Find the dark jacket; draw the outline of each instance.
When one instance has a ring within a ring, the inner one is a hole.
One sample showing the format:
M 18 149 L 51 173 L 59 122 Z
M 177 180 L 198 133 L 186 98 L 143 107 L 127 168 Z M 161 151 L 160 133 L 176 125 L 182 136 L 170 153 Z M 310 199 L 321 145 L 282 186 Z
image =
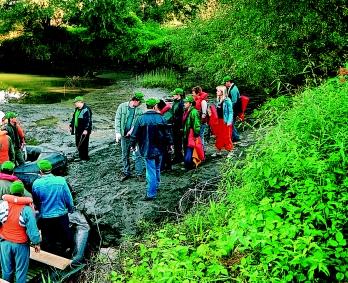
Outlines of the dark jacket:
M 78 125 L 76 129 L 75 126 L 75 113 L 80 109 L 76 108 L 71 121 L 70 126 L 72 130 L 72 134 L 80 134 L 85 130 L 87 130 L 89 134 L 90 132 L 91 134 L 92 126 L 92 112 L 90 108 L 85 104 L 84 104 L 78 117 Z
M 137 143 L 139 146 L 140 152 L 143 157 L 150 159 L 163 154 L 164 150 L 166 150 L 167 145 L 172 145 L 173 143 L 171 135 L 169 133 L 166 120 L 164 118 L 161 114 L 153 110 L 149 110 L 138 118 L 135 124 L 131 137 L 131 147 L 135 147 Z
M 168 111 L 171 111 L 172 115 L 172 123 L 174 128 L 181 129 L 182 127 L 182 120 L 184 109 L 184 103 L 182 99 L 180 100 L 174 100 L 172 106 L 172 108 Z

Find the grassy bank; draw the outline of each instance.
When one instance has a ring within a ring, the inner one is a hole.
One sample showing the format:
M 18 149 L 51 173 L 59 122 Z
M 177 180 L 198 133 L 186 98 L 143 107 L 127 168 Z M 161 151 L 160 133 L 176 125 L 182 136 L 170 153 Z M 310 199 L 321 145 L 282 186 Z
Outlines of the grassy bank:
M 148 235 L 144 241 L 135 244 L 135 248 L 122 255 L 120 268 L 111 273 L 111 281 L 116 282 L 230 282 L 236 280 L 240 282 L 341 282 L 348 280 L 347 261 L 347 189 L 348 185 L 347 172 L 348 112 L 348 84 L 332 79 L 320 87 L 306 91 L 293 98 L 280 97 L 267 103 L 255 114 L 260 126 L 256 133 L 257 143 L 249 150 L 245 160 L 237 163 L 230 162 L 225 168 L 221 188 L 221 199 L 217 202 L 212 201 L 205 207 L 198 208 L 178 225 L 169 224 Z

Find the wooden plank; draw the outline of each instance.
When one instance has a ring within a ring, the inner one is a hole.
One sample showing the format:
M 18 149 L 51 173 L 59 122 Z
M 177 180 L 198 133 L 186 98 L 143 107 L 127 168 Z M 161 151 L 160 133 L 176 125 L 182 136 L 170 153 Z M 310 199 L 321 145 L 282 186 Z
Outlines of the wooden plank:
M 36 253 L 33 247 L 30 247 L 30 258 L 33 260 L 52 266 L 61 270 L 63 270 L 71 264 L 72 260 L 50 253 L 41 250 L 39 253 Z

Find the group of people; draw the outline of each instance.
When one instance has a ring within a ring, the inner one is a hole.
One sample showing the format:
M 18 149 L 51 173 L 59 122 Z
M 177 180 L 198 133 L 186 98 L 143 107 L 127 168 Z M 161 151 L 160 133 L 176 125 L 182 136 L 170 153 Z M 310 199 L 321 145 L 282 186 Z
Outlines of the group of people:
M 0 111 L 0 117 L 2 124 L 0 132 L 0 216 L 0 258 L 2 279 L 11 282 L 15 279 L 19 283 L 26 282 L 30 254 L 29 243 L 33 244 L 35 252 L 40 252 L 41 246 L 45 251 L 59 253 L 63 256 L 70 256 L 72 252 L 73 235 L 69 225 L 68 213 L 74 211 L 73 199 L 67 183 L 63 177 L 55 176 L 51 173 L 52 165 L 49 160 L 38 160 L 37 165 L 41 176 L 33 182 L 31 193 L 26 189 L 22 181 L 17 178 L 14 174 L 15 167 L 25 163 L 25 137 L 24 132 L 17 120 L 17 114 L 13 112 L 4 113 Z
M 234 124 L 237 118 L 233 108 L 240 96 L 239 91 L 229 75 L 223 78 L 223 85 L 216 87 L 216 98 L 212 103 L 208 101 L 208 94 L 199 86 L 192 88 L 191 94 L 186 96 L 182 88 L 176 88 L 171 94 L 171 103 L 155 98 L 144 99 L 144 94 L 136 91 L 131 100 L 120 104 L 117 109 L 115 117 L 115 142 L 121 144 L 123 170 L 120 182 L 131 178 L 130 158 L 134 159 L 136 179 L 144 182 L 143 172 L 145 166 L 146 178 L 146 194 L 143 200 L 148 201 L 156 199 L 159 186 L 161 171 L 171 169 L 172 164 L 183 163 L 186 170 L 191 170 L 200 164 L 205 158 L 205 134 L 207 130 L 215 136 L 216 151 L 213 156 L 221 155 L 223 148 L 230 153 L 233 148 L 233 143 L 241 140 Z M 18 283 L 25 282 L 29 264 L 29 241 L 33 244 L 36 252 L 40 252 L 40 245 L 45 251 L 57 253 L 57 242 L 59 246 L 58 253 L 64 256 L 71 256 L 73 237 L 69 224 L 68 214 L 74 211 L 73 199 L 68 184 L 64 178 L 52 174 L 52 164 L 47 160 L 39 160 L 37 164 L 41 176 L 33 182 L 31 193 L 26 190 L 23 183 L 14 175 L 14 168 L 25 163 L 23 151 L 25 144 L 24 132 L 17 121 L 17 115 L 13 112 L 4 113 L 0 112 L 2 124 L 0 135 L 0 199 L 0 259 L 3 279 L 9 281 L 15 277 Z M 70 125 L 70 132 L 74 135 L 80 161 L 89 161 L 88 145 L 92 127 L 92 112 L 81 95 L 74 99 L 75 109 Z M 146 109 L 142 109 L 141 104 L 145 104 Z
M 37 161 L 37 165 L 41 176 L 33 182 L 31 192 L 26 190 L 23 183 L 14 174 L 15 164 L 11 161 L 6 161 L 1 164 L 0 183 L 0 257 L 2 277 L 5 280 L 11 282 L 15 278 L 18 283 L 26 282 L 26 276 L 29 265 L 29 257 L 30 253 L 29 246 L 30 241 L 34 246 L 35 252 L 40 252 L 41 247 L 46 251 L 68 257 L 72 256 L 73 246 L 73 234 L 69 226 L 69 222 L 68 213 L 72 213 L 74 209 L 73 199 L 68 185 L 64 177 L 52 175 L 52 163 L 45 159 Z
M 172 103 L 167 103 L 160 99 L 154 98 L 144 99 L 143 93 L 135 92 L 130 101 L 122 103 L 118 106 L 115 117 L 115 135 L 116 143 L 121 143 L 123 170 L 120 182 L 131 178 L 130 162 L 131 156 L 135 163 L 135 172 L 137 180 L 143 181 L 143 171 L 145 163 L 147 185 L 144 200 L 154 200 L 157 195 L 157 191 L 160 184 L 160 171 L 171 169 L 172 164 L 183 163 L 186 170 L 193 169 L 205 159 L 205 143 L 204 139 L 206 131 L 211 131 L 216 138 L 215 144 L 216 150 L 213 156 L 221 155 L 222 148 L 229 152 L 228 157 L 230 157 L 234 142 L 238 142 L 240 138 L 237 129 L 233 126 L 237 118 L 233 110 L 234 106 L 241 94 L 229 75 L 223 78 L 223 85 L 216 87 L 216 98 L 213 103 L 209 103 L 207 93 L 199 86 L 192 88 L 192 94 L 186 96 L 182 88 L 177 88 L 171 93 Z M 142 103 L 146 105 L 146 111 L 141 107 Z

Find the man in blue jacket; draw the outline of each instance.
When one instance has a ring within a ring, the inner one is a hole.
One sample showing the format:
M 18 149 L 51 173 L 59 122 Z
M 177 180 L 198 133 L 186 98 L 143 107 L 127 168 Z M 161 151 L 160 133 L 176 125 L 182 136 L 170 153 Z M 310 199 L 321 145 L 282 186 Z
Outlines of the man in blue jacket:
M 237 113 L 237 109 L 236 109 L 238 101 L 240 97 L 240 93 L 238 88 L 233 81 L 231 77 L 232 76 L 225 76 L 222 83 L 226 86 L 227 90 L 227 94 L 229 98 L 230 98 L 232 102 L 233 112 L 233 118 L 232 141 L 234 142 L 238 142 L 240 141 L 240 137 L 238 132 L 236 128 Z
M 147 192 L 144 200 L 153 200 L 157 197 L 157 192 L 160 182 L 160 172 L 162 156 L 168 145 L 172 147 L 173 143 L 172 138 L 169 132 L 165 118 L 160 113 L 155 110 L 155 107 L 159 100 L 154 98 L 149 98 L 146 102 L 147 111 L 139 117 L 135 124 L 134 129 L 131 135 L 131 148 L 134 150 L 137 143 L 139 146 L 140 154 L 145 158 L 146 170 Z
M 51 175 L 52 165 L 49 160 L 41 160 L 37 162 L 37 164 L 40 170 L 41 177 L 35 180 L 32 186 L 32 193 L 35 204 L 39 211 L 39 227 L 41 228 L 42 238 L 42 249 L 49 252 L 58 253 L 63 256 L 70 256 L 73 240 L 73 236 L 69 226 L 69 222 L 68 213 L 72 213 L 74 210 L 73 199 L 66 180 L 63 177 Z M 55 246 L 57 242 L 61 244 L 61 248 Z

